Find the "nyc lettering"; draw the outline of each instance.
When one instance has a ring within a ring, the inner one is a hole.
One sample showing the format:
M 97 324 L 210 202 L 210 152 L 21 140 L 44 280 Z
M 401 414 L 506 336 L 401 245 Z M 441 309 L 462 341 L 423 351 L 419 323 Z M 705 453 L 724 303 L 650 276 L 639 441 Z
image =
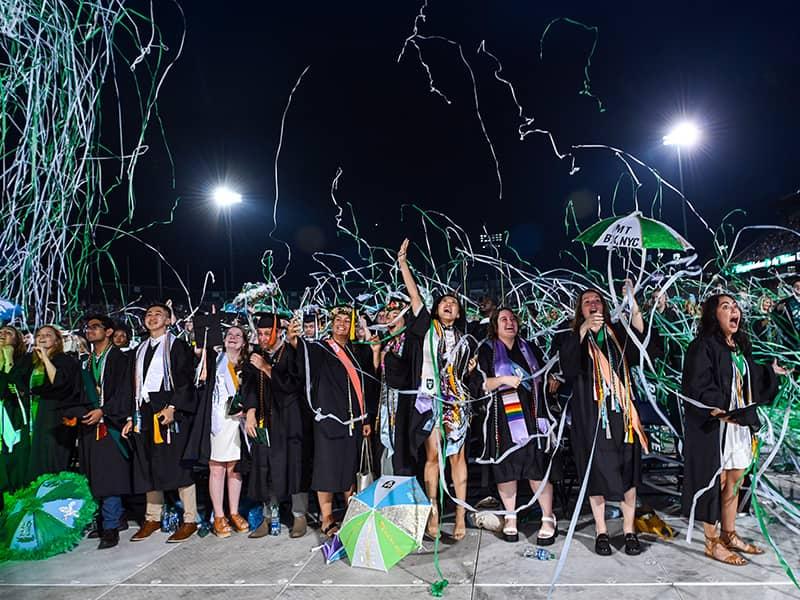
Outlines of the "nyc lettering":
M 638 236 L 634 235 L 629 235 L 632 228 L 632 226 L 615 225 L 613 231 L 604 235 L 601 243 L 604 245 L 612 245 L 633 248 L 638 248 L 640 241 Z

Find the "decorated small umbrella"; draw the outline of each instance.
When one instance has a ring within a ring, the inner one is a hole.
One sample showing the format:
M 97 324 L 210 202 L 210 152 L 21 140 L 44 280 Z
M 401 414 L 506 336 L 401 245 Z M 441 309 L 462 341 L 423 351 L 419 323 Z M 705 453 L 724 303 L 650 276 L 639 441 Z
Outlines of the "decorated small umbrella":
M 431 508 L 430 502 L 414 477 L 383 476 L 362 492 L 351 499 L 339 533 L 339 537 L 353 566 L 386 571 L 409 553 L 420 547 L 424 530 Z
M 597 247 L 644 249 L 657 249 L 682 251 L 691 249 L 692 245 L 673 229 L 669 226 L 659 221 L 644 217 L 640 211 L 636 211 L 626 216 L 617 216 L 604 219 L 593 225 L 579 235 L 575 240 Z
M 0 516 L 0 560 L 33 560 L 46 558 L 72 549 L 82 537 L 85 528 L 92 521 L 96 508 L 86 477 L 75 473 L 43 474 L 29 486 L 5 498 L 6 509 Z

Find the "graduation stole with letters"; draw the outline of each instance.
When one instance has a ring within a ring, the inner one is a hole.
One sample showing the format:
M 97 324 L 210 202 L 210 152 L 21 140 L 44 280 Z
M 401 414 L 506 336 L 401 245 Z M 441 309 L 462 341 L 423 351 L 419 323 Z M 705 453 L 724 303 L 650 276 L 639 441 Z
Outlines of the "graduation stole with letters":
M 612 437 L 608 415 L 609 406 L 606 400 L 610 400 L 610 409 L 616 412 L 623 412 L 625 424 L 625 443 L 633 443 L 633 426 L 631 417 L 632 399 L 632 392 L 629 368 L 621 346 L 612 329 L 605 326 L 598 333 L 601 342 L 596 341 L 594 336 L 590 331 L 588 347 L 593 366 L 594 399 L 598 406 L 599 415 L 608 440 Z M 604 341 L 607 354 L 603 352 L 600 346 Z M 617 373 L 621 370 L 622 378 Z
M 364 397 L 361 379 L 357 369 L 346 350 L 340 346 L 334 339 L 330 338 L 325 341 L 333 351 L 335 355 L 345 369 L 349 380 L 356 394 L 359 405 L 361 415 L 365 415 Z

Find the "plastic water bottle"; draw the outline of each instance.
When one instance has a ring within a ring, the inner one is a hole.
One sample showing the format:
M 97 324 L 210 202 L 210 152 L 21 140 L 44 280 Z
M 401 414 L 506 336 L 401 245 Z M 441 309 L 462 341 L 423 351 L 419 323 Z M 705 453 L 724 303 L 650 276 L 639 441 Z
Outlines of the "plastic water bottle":
M 279 508 L 277 504 L 272 504 L 271 508 L 270 519 L 270 535 L 275 536 L 280 535 L 280 531 L 281 527 L 280 522 Z
M 544 561 L 551 560 L 556 558 L 555 554 L 545 549 L 546 548 L 536 547 L 530 545 L 524 548 L 523 555 L 526 558 L 534 558 L 537 560 Z

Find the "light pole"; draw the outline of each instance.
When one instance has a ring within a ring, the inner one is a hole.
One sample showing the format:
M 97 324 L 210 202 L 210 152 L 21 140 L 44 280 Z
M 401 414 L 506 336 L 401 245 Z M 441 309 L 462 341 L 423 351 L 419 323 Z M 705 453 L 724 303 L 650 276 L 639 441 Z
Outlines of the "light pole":
M 693 123 L 688 121 L 684 121 L 673 127 L 662 139 L 664 145 L 671 145 L 676 146 L 679 172 L 679 182 L 681 194 L 685 196 L 682 164 L 681 147 L 690 148 L 696 145 L 700 138 L 700 129 Z M 683 197 L 681 205 L 682 209 L 683 230 L 684 238 L 688 239 L 686 209 L 686 201 Z
M 219 208 L 224 210 L 227 225 L 229 263 L 229 280 L 232 288 L 234 286 L 233 282 L 234 278 L 233 272 L 234 272 L 233 246 L 232 237 L 232 226 L 231 209 L 233 205 L 242 203 L 242 195 L 224 186 L 219 186 L 213 190 L 213 199 L 215 203 Z

